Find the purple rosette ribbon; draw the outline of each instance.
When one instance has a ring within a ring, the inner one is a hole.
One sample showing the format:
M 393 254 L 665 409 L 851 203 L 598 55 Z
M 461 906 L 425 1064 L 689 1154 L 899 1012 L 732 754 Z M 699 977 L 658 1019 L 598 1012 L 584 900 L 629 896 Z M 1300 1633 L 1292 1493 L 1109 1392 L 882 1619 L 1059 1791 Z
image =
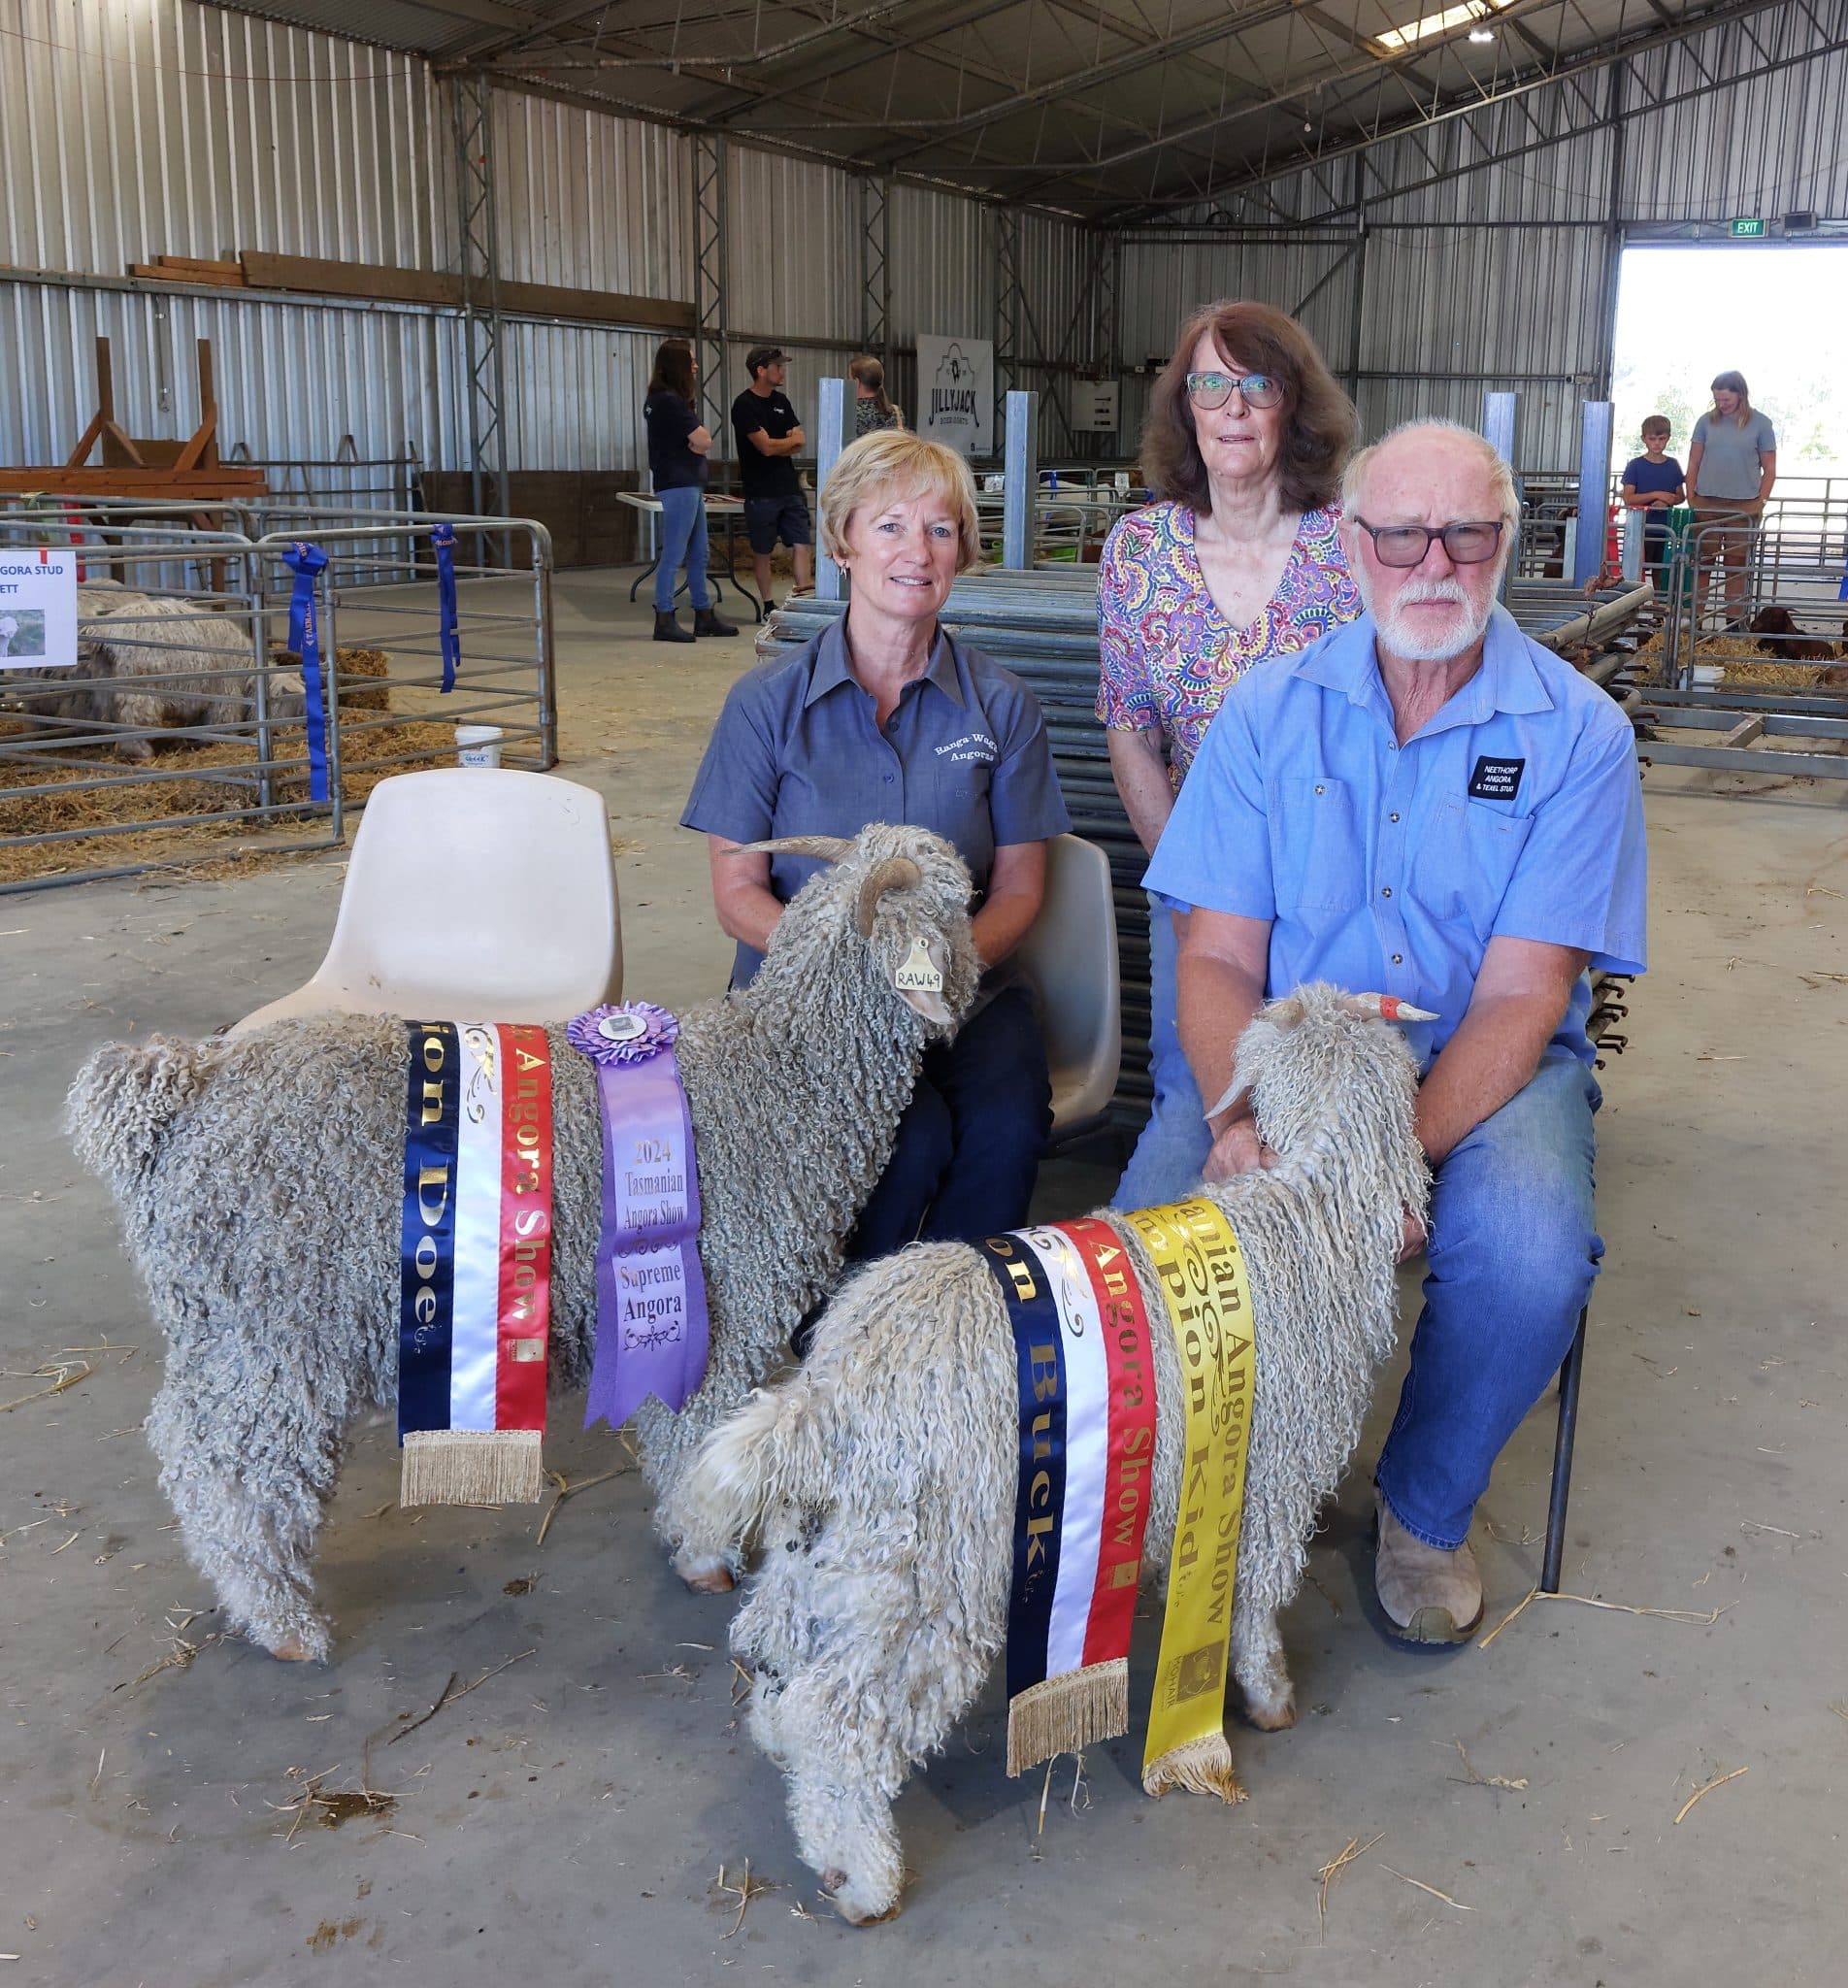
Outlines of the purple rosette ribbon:
M 596 1067 L 603 1135 L 602 1219 L 597 1264 L 598 1319 L 585 1428 L 604 1418 L 618 1429 L 651 1393 L 676 1413 L 706 1375 L 710 1336 L 699 1246 L 700 1207 L 692 1126 L 674 1045 L 679 1032 L 676 1017 L 661 1008 L 639 1002 L 594 1009 L 568 1023 L 566 1041 Z

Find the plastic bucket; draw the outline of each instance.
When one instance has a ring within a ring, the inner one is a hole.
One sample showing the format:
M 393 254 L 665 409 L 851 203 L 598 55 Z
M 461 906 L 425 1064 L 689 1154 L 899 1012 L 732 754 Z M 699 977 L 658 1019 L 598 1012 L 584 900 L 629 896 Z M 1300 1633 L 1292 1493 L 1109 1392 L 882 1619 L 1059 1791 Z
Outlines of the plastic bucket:
M 455 727 L 458 763 L 465 767 L 498 769 L 500 765 L 503 735 L 501 728 L 483 724 L 466 724 Z

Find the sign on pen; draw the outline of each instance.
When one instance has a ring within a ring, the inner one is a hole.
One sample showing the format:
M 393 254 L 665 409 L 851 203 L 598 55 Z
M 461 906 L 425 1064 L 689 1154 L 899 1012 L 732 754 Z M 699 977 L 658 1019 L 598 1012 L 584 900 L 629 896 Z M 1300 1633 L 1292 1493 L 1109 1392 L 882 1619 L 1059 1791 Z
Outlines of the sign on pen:
M 9 670 L 73 666 L 78 660 L 77 551 L 67 547 L 0 547 L 0 669 Z

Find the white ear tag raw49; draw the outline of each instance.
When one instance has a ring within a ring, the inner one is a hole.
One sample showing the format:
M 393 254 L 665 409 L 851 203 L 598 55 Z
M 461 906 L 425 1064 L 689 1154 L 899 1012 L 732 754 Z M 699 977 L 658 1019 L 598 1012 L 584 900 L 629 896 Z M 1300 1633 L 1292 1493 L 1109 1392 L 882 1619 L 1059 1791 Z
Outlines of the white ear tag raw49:
M 894 986 L 902 992 L 940 993 L 945 985 L 945 975 L 932 954 L 934 950 L 923 938 L 914 940 L 908 955 L 894 973 Z

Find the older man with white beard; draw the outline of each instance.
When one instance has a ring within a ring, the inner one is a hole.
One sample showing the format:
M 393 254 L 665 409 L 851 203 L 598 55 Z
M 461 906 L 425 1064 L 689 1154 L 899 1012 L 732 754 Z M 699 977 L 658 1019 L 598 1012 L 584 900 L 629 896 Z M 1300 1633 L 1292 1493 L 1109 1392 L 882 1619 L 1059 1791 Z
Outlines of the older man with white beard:
M 1261 1002 L 1309 978 L 1387 992 L 1438 1017 L 1407 1029 L 1423 1069 L 1416 1122 L 1435 1176 L 1429 1238 L 1407 1222 L 1406 1256 L 1425 1246 L 1430 1267 L 1399 1410 L 1376 1469 L 1378 1600 L 1397 1639 L 1424 1646 L 1464 1640 L 1481 1619 L 1483 1591 L 1467 1534 L 1498 1455 L 1565 1358 L 1602 1251 L 1593 1213 L 1593 1115 L 1600 1101 L 1585 1031 L 1591 968 L 1635 974 L 1645 966 L 1645 852 L 1640 789 L 1630 725 L 1605 694 L 1522 634 L 1496 598 L 1519 519 L 1511 474 L 1483 438 L 1452 423 L 1408 423 L 1352 460 L 1341 488 L 1346 550 L 1367 612 L 1306 649 L 1257 666 L 1225 700 L 1151 861 L 1146 886 L 1191 916 L 1178 965 L 1179 1034 L 1205 1099 L 1225 1092 L 1235 1040 Z M 1242 1101 L 1212 1116 L 1208 1180 L 1270 1163 Z

